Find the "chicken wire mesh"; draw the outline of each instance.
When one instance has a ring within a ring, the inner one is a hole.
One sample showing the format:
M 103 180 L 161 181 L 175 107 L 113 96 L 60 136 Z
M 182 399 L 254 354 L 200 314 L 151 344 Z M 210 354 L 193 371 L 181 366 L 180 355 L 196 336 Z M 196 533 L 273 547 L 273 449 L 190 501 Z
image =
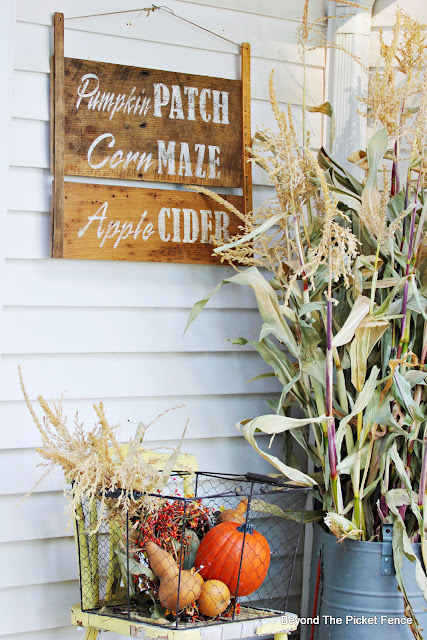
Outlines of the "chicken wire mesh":
M 275 616 L 285 613 L 307 497 L 307 489 L 274 483 L 270 478 L 253 474 L 239 475 L 198 472 L 191 476 L 172 475 L 163 495 L 153 495 L 150 509 L 119 521 L 104 521 L 96 534 L 90 533 L 100 514 L 100 501 L 83 501 L 76 519 L 76 525 L 82 610 L 148 624 L 181 628 L 185 628 Z

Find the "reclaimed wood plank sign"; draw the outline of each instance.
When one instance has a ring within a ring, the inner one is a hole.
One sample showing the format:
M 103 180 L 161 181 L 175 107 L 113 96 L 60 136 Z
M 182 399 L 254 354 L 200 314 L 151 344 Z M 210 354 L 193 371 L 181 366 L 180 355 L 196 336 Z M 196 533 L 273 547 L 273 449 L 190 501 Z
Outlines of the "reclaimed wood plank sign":
M 53 184 L 53 224 L 52 257 L 91 259 L 218 263 L 219 258 L 212 255 L 212 235 L 224 241 L 238 231 L 239 218 L 209 197 L 193 192 L 84 183 L 64 180 L 65 176 L 176 183 L 243 188 L 243 196 L 230 196 L 229 201 L 241 210 L 251 208 L 251 182 L 244 143 L 248 142 L 249 106 L 249 45 L 243 47 L 245 81 L 233 80 L 69 58 L 64 58 L 64 15 L 56 13 L 54 21 L 55 51 L 52 64 L 51 101 L 52 109 L 51 128 Z
M 65 92 L 65 129 L 67 133 L 64 162 L 65 175 L 73 175 L 182 183 L 187 183 L 242 187 L 242 175 L 241 81 L 230 80 L 66 58 L 64 62 Z
M 237 233 L 239 219 L 206 196 L 196 193 L 185 194 L 181 191 L 145 189 L 141 199 L 141 189 L 108 185 L 65 182 L 65 217 L 63 257 L 87 259 L 198 263 L 210 263 L 212 251 L 211 236 L 221 238 L 226 242 L 230 236 Z M 241 204 L 242 196 L 223 196 L 237 207 Z M 186 196 L 192 206 L 186 207 Z M 88 211 L 94 212 L 88 216 Z

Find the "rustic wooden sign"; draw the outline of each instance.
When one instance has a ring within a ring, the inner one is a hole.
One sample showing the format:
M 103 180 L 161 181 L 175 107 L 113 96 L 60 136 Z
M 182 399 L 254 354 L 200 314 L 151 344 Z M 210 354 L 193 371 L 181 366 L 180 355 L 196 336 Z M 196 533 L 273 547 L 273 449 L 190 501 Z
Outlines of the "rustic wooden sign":
M 219 258 L 213 255 L 212 235 L 225 242 L 238 231 L 239 219 L 209 197 L 196 193 L 171 190 L 158 190 L 84 183 L 65 182 L 63 258 L 198 263 L 219 263 Z M 223 196 L 238 208 L 243 206 L 243 196 Z
M 72 175 L 152 181 L 241 187 L 243 182 L 242 161 L 242 87 L 240 81 L 68 58 L 64 58 L 64 113 L 66 137 L 64 149 L 64 175 Z
M 250 144 L 250 49 L 247 43 L 242 44 L 242 81 L 232 80 L 68 58 L 64 58 L 64 14 L 54 13 L 54 54 L 51 67 L 51 162 L 54 175 L 52 198 L 52 257 L 216 263 L 219 259 L 212 255 L 211 234 L 224 239 L 237 233 L 239 219 L 211 199 L 192 192 L 132 188 L 64 182 L 64 176 L 81 176 L 243 188 L 243 197 L 229 197 L 239 210 L 248 212 L 252 209 L 251 172 L 247 148 Z

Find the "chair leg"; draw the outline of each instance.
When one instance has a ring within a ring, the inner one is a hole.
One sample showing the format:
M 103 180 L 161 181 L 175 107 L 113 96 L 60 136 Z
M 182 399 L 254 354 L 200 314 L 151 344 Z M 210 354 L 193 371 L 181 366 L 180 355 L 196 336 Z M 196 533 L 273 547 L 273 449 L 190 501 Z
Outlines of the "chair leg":
M 85 640 L 97 640 L 99 634 L 99 630 L 91 627 L 88 627 L 86 631 L 85 638 Z

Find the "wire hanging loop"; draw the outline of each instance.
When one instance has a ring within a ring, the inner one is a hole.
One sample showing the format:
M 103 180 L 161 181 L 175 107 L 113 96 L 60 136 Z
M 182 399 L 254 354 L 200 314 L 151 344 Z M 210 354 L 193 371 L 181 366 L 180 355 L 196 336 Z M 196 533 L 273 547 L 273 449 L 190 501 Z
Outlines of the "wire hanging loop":
M 65 21 L 71 20 L 114 15 L 129 13 L 139 13 L 146 12 L 146 17 L 158 10 L 169 14 L 176 18 L 208 33 L 240 48 L 242 45 L 231 40 L 222 35 L 210 30 L 175 13 L 173 10 L 166 6 L 162 5 L 159 6 L 152 4 L 152 6 L 144 8 L 109 12 L 79 16 L 74 16 L 65 18 Z

